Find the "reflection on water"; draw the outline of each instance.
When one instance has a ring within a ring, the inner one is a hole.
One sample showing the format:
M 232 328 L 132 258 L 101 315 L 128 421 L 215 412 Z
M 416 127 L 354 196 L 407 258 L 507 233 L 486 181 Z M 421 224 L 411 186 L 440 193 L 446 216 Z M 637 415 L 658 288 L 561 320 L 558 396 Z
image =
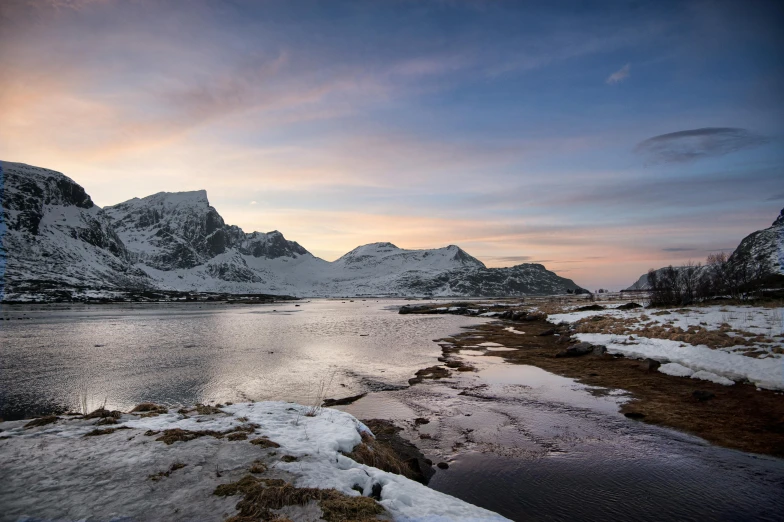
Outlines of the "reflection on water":
M 429 382 L 403 390 L 370 395 L 342 409 L 362 418 L 378 417 L 389 411 L 406 428 L 405 433 L 435 462 L 448 462 L 449 469 L 438 469 L 429 486 L 494 511 L 515 520 L 648 520 L 781 520 L 784 507 L 784 460 L 743 453 L 712 446 L 692 436 L 627 419 L 618 413 L 618 403 L 627 400 L 625 395 L 609 390 L 597 396 L 592 388 L 533 366 L 505 364 L 498 356 L 478 356 L 476 350 L 460 350 L 460 355 L 482 370 L 478 374 L 460 373 L 448 381 Z M 413 422 L 415 416 L 427 419 L 426 425 Z
M 4 307 L 0 332 L 0 416 L 7 419 L 47 411 L 80 408 L 80 396 L 85 396 L 91 409 L 105 403 L 109 408 L 127 409 L 144 400 L 173 405 L 199 402 L 277 399 L 316 403 L 322 383 L 329 384 L 328 396 L 339 397 L 406 383 L 416 370 L 431 364 L 440 353 L 432 339 L 459 331 L 459 327 L 483 321 L 456 316 L 423 316 L 395 314 L 389 307 L 403 303 L 376 300 L 348 302 L 317 300 L 306 302 L 248 306 L 217 304 L 116 305 L 69 307 L 44 306 Z

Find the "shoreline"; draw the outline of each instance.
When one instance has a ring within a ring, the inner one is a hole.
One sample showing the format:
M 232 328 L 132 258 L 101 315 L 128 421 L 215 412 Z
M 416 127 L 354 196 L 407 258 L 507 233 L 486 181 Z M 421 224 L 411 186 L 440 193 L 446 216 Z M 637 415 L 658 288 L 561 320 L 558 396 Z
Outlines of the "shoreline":
M 776 457 L 784 457 L 784 399 L 781 392 L 757 388 L 745 382 L 730 386 L 669 375 L 656 371 L 658 365 L 649 362 L 606 353 L 576 357 L 561 356 L 567 346 L 557 335 L 562 328 L 548 322 L 544 314 L 531 313 L 516 320 L 507 319 L 474 326 L 458 334 L 434 340 L 442 349 L 439 365 L 420 370 L 410 382 L 413 386 L 425 379 L 438 379 L 448 377 L 451 371 L 472 371 L 473 367 L 459 358 L 461 350 L 483 350 L 480 343 L 494 343 L 512 350 L 495 351 L 484 349 L 484 355 L 500 357 L 509 365 L 530 365 L 588 386 L 622 390 L 630 394 L 630 399 L 620 407 L 620 412 L 630 419 L 677 430 L 695 436 L 722 447 Z M 443 310 L 435 311 L 431 305 L 404 313 L 456 313 Z

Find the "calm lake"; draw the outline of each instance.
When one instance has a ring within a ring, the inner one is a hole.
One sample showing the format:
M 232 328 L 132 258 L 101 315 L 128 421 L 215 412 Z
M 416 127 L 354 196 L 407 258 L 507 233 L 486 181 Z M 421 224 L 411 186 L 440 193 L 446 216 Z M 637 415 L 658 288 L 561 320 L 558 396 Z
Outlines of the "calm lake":
M 5 307 L 0 324 L 0 416 L 7 419 L 55 410 L 79 410 L 86 401 L 90 409 L 102 406 L 126 410 L 145 400 L 176 406 L 181 404 L 276 399 L 315 404 L 321 396 L 337 398 L 371 391 L 367 397 L 341 408 L 363 418 L 381 417 L 395 420 L 432 461 L 449 463 L 449 469 L 438 470 L 430 486 L 518 520 L 781 520 L 784 512 L 784 461 L 713 447 L 697 438 L 629 420 L 616 412 L 623 393 L 598 391 L 531 366 L 515 366 L 468 349 L 460 355 L 480 370 L 408 388 L 407 381 L 419 369 L 436 364 L 442 350 L 433 342 L 481 319 L 439 315 L 400 315 L 395 312 L 404 300 L 307 300 L 269 305 L 192 304 Z M 421 426 L 412 422 L 418 416 L 431 421 Z

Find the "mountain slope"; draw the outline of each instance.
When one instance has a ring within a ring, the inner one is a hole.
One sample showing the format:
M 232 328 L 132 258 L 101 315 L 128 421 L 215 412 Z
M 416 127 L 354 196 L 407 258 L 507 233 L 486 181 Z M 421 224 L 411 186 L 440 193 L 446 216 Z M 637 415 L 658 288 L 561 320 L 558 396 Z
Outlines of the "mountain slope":
M 49 299 L 107 292 L 136 291 L 140 289 L 198 292 L 287 294 L 300 296 L 415 295 L 497 296 L 563 293 L 580 289 L 570 280 L 561 278 L 540 265 L 528 264 L 493 270 L 455 245 L 430 250 L 406 250 L 389 243 L 374 243 L 358 247 L 331 263 L 314 256 L 296 242 L 287 240 L 279 231 L 245 233 L 240 227 L 227 225 L 215 208 L 210 205 L 205 191 L 154 194 L 101 209 L 95 205 L 82 187 L 58 172 L 25 165 L 3 162 L 4 190 L 2 220 L 0 224 L 0 266 L 6 299 Z
M 762 273 L 784 275 L 784 208 L 769 228 L 757 231 L 745 237 L 729 258 L 729 263 L 735 265 L 745 263 L 751 263 L 762 266 Z
M 34 295 L 44 299 L 69 296 L 73 293 L 147 287 L 150 283 L 145 273 L 133 266 L 124 244 L 118 236 L 105 212 L 94 204 L 83 188 L 62 173 L 18 163 L 2 162 L 0 166 L 0 179 L 2 210 L 0 221 L 0 265 L 2 269 L 0 280 L 0 298 L 13 299 L 19 295 Z

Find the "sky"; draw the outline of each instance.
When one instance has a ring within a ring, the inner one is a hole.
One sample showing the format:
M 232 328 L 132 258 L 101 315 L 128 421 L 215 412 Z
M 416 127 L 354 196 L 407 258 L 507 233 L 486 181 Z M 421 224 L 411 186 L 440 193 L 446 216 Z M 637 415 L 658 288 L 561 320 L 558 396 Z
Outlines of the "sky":
M 402 248 L 435 248 L 455 243 L 493 268 L 535 261 L 589 289 L 627 287 L 650 268 L 705 259 L 711 251 L 731 251 L 745 235 L 770 225 L 784 205 L 784 3 L 773 1 L 624 1 L 384 0 L 327 1 L 273 0 L 5 0 L 0 3 L 0 158 L 58 170 L 80 183 L 101 207 L 163 191 L 207 190 L 210 202 L 228 222 L 249 231 L 278 231 L 329 261 L 362 244 L 387 240 Z

